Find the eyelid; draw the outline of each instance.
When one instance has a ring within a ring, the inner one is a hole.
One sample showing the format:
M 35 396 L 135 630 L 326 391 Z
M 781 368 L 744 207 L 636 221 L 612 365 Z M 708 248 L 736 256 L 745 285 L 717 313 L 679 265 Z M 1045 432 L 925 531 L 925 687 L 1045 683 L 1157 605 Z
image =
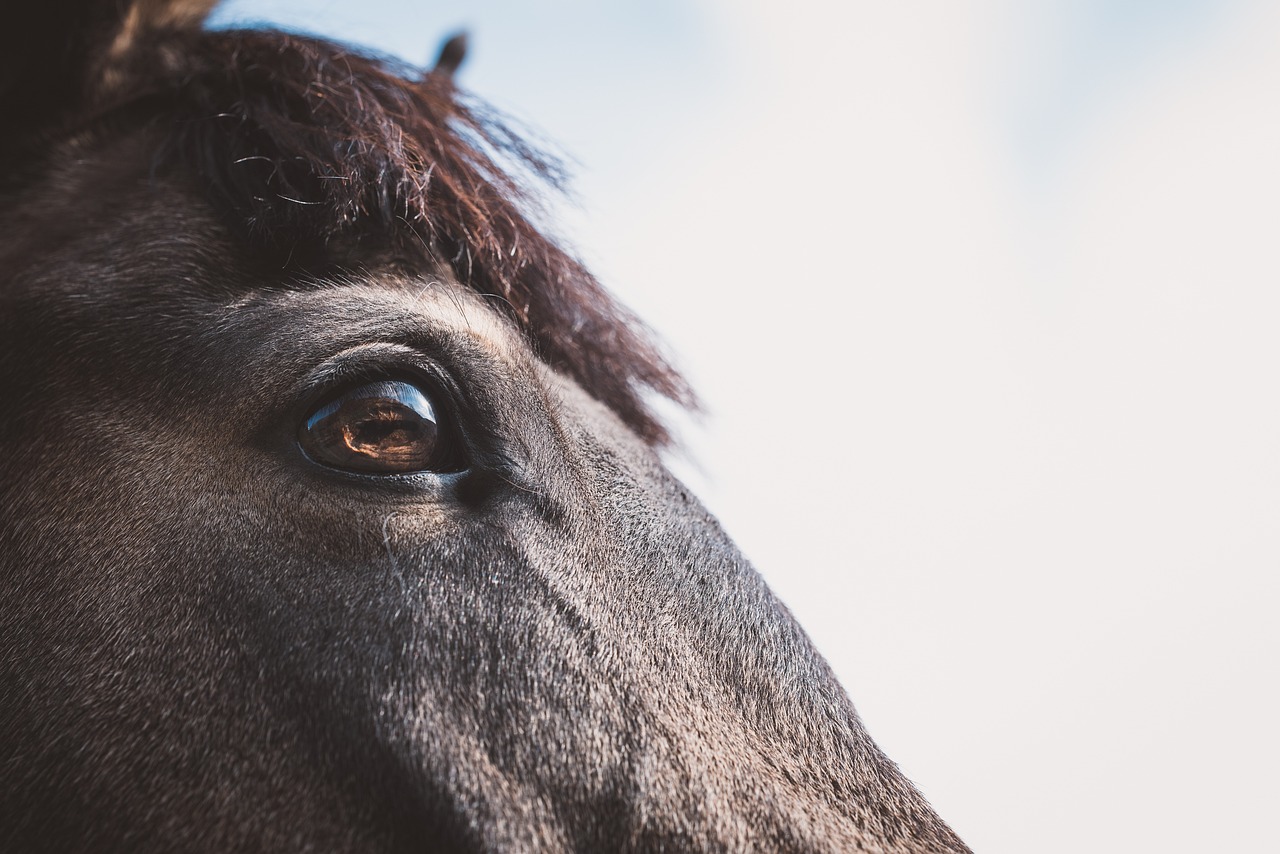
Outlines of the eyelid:
M 397 366 L 422 369 L 429 365 L 434 367 L 434 362 L 420 351 L 405 345 L 386 342 L 375 342 L 349 348 L 324 361 L 302 378 L 299 397 L 307 397 L 309 393 L 321 393 L 332 390 L 343 384 L 365 378 L 381 370 L 394 372 Z M 439 369 L 427 371 L 434 374 Z
M 463 385 L 457 381 L 447 364 L 420 349 L 393 342 L 373 342 L 352 347 L 325 360 L 301 378 L 293 396 L 302 412 L 296 413 L 299 418 L 324 398 L 332 396 L 358 383 L 382 380 L 401 380 L 424 384 L 455 416 L 452 420 L 460 424 L 465 439 L 466 429 L 462 423 L 474 408 Z

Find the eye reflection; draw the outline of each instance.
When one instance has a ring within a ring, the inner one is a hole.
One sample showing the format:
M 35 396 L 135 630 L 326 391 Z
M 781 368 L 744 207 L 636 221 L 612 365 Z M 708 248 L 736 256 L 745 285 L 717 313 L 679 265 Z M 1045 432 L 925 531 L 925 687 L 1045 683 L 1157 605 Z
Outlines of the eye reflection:
M 348 471 L 391 474 L 428 471 L 458 471 L 462 468 L 437 415 L 435 407 L 425 392 L 407 381 L 384 380 L 358 387 L 316 408 L 305 420 L 300 429 L 299 442 L 308 455 L 317 462 Z

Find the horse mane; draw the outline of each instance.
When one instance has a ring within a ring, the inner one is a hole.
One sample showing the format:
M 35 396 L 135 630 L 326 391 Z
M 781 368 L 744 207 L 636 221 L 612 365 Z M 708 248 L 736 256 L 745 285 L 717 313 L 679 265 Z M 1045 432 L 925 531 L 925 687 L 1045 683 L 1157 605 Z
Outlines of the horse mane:
M 538 224 L 537 190 L 562 190 L 565 175 L 559 162 L 522 140 L 489 108 L 458 90 L 447 71 L 424 72 L 326 40 L 271 30 L 211 30 L 162 27 L 136 35 L 125 56 L 114 59 L 112 92 L 83 116 L 79 126 L 143 122 L 161 128 L 164 141 L 156 155 L 157 170 L 179 169 L 194 175 L 225 224 L 257 256 L 287 270 L 312 274 L 360 255 L 337 247 L 391 246 L 398 253 L 415 251 L 492 301 L 515 321 L 547 363 L 571 376 L 589 393 L 612 409 L 651 445 L 666 445 L 671 437 L 651 405 L 653 392 L 689 408 L 698 405 L 686 382 L 661 352 L 649 330 L 606 292 L 594 276 Z

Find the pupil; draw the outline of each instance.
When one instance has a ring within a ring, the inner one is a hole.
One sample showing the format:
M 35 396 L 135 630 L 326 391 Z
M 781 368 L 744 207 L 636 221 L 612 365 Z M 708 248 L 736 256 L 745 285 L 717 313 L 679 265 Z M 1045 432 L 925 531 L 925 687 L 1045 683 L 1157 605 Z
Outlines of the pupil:
M 433 449 L 434 423 L 395 400 L 365 398 L 352 401 L 353 405 L 366 410 L 343 426 L 343 441 L 354 452 L 390 462 L 405 462 L 419 458 L 424 462 Z
M 402 445 L 407 444 L 415 438 L 409 435 L 416 432 L 406 421 L 366 421 L 356 425 L 354 431 L 354 440 L 353 445 L 378 445 L 385 444 L 395 436 L 395 440 L 390 443 Z

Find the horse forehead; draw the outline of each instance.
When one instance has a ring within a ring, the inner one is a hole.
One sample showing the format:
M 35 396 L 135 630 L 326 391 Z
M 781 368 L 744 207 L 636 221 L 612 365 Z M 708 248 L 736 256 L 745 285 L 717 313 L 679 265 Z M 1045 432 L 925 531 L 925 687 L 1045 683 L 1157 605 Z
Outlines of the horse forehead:
M 493 356 L 508 357 L 519 347 L 520 336 L 514 325 L 472 290 L 446 277 L 386 270 L 311 280 L 285 287 L 274 285 L 253 289 L 216 308 L 212 320 L 219 330 L 235 331 L 238 327 L 264 327 L 280 335 L 289 335 L 301 324 L 314 336 L 335 338 L 335 343 L 403 337 L 422 327 L 465 341 Z
M 84 312 L 103 337 L 113 328 L 122 335 L 137 335 L 136 323 L 155 324 L 157 316 L 191 325 L 210 325 L 225 331 L 252 324 L 252 318 L 270 318 L 282 332 L 307 324 L 315 334 L 378 334 L 378 327 L 429 326 L 464 337 L 494 355 L 509 355 L 522 337 L 501 307 L 437 270 L 421 257 L 409 260 L 374 250 L 359 257 L 359 269 L 326 275 L 301 275 L 266 271 L 254 261 L 251 251 L 229 235 L 198 189 L 182 181 L 144 179 L 132 169 L 111 175 L 110 192 L 87 192 L 79 170 L 68 170 L 35 215 L 10 222 L 10 240 L 0 241 L 0 259 L 9 267 L 3 291 L 46 316 L 50 309 L 71 321 Z M 154 308 L 154 315 L 138 309 L 143 306 Z M 115 318 L 114 325 L 96 322 Z

